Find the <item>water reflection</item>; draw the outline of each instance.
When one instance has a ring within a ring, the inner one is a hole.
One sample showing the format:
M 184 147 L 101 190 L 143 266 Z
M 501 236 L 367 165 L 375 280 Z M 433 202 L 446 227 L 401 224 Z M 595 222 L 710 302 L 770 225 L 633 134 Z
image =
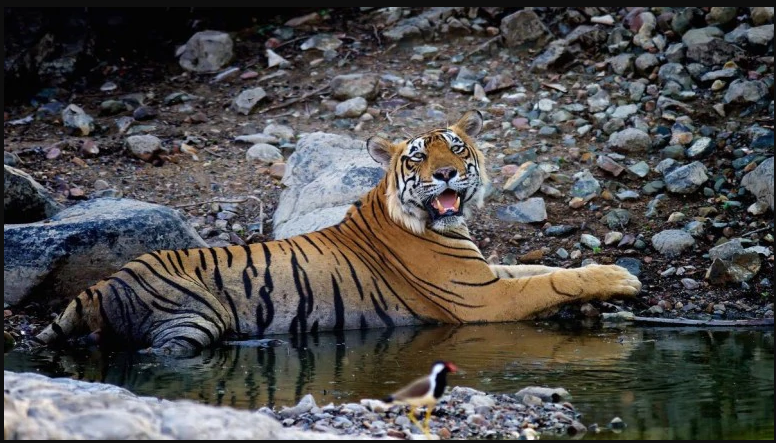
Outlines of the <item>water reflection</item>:
M 230 344 L 187 359 L 162 358 L 132 353 L 103 354 L 96 350 L 64 354 L 47 351 L 34 355 L 15 351 L 5 355 L 4 369 L 35 372 L 120 385 L 138 394 L 174 399 L 185 398 L 209 404 L 254 409 L 265 405 L 278 406 L 295 404 L 304 394 L 312 393 L 319 405 L 380 397 L 428 370 L 431 361 L 442 358 L 456 362 L 460 371 L 449 377 L 449 384 L 469 386 L 491 392 L 514 392 L 528 385 L 563 386 L 574 396 L 572 403 L 583 415 L 583 423 L 604 425 L 617 415 L 629 425 L 622 433 L 586 434 L 585 438 L 656 439 L 773 438 L 774 384 L 773 329 L 746 330 L 645 328 L 568 330 L 551 323 L 513 323 L 501 324 L 358 331 L 307 337 L 307 341 L 268 348 Z

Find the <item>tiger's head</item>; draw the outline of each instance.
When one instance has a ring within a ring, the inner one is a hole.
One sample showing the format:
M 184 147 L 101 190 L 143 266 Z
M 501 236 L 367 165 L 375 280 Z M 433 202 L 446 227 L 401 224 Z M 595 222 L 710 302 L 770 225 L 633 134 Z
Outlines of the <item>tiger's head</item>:
M 387 190 L 386 195 L 388 213 L 393 220 L 416 234 L 421 234 L 427 228 L 440 233 L 459 230 L 465 226 L 465 219 L 469 214 L 473 205 L 482 206 L 485 186 L 489 180 L 484 167 L 484 156 L 472 140 L 481 131 L 483 124 L 482 114 L 477 110 L 467 112 L 454 124 L 446 128 L 434 129 L 407 140 L 394 143 L 375 135 L 366 141 L 369 154 L 386 169 Z

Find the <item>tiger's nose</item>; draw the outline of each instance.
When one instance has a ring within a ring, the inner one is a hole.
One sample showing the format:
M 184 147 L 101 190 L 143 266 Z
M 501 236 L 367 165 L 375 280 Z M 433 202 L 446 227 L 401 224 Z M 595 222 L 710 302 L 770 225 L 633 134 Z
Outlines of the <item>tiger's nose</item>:
M 438 169 L 432 174 L 435 179 L 441 180 L 448 181 L 455 177 L 457 173 L 456 169 L 452 167 L 444 167 Z

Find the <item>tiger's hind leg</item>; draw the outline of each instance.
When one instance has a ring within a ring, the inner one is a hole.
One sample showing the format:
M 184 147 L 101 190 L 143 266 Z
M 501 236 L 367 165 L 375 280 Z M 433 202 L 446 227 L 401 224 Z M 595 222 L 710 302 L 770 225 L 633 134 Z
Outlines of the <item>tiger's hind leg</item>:
M 186 315 L 179 318 L 165 320 L 156 325 L 159 331 L 151 336 L 151 346 L 140 351 L 140 352 L 160 355 L 187 356 L 198 354 L 203 349 L 213 345 L 221 340 L 222 333 L 215 323 L 198 316 Z
M 540 265 L 489 265 L 492 272 L 499 278 L 517 278 L 528 277 L 556 272 L 562 268 L 551 267 Z

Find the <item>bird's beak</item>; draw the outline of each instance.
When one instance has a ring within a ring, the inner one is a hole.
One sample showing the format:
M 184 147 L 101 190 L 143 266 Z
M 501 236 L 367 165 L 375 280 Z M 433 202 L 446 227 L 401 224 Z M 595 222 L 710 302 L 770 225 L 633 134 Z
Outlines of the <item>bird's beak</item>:
M 450 362 L 448 362 L 447 364 L 446 362 L 446 367 L 449 371 L 449 372 L 453 373 L 457 372 L 458 369 L 456 365 Z

